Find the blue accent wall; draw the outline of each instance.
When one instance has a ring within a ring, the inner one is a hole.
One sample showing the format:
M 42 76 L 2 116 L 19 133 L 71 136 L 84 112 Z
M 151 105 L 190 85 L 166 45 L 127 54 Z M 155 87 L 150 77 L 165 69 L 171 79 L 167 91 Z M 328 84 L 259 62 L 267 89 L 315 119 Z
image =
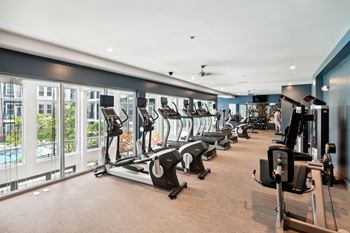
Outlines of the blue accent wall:
M 226 98 L 218 97 L 218 102 L 217 100 L 218 105 L 218 109 L 221 110 L 225 109 L 228 113 L 229 108 L 229 104 L 243 104 L 252 103 L 253 101 L 253 100 L 252 96 L 238 96 L 235 98 Z M 267 98 L 268 102 L 266 103 L 278 103 L 279 101 L 280 94 L 270 94 L 272 95 L 267 95 Z M 237 107 L 238 109 L 238 106 Z
M 330 134 L 329 137 L 331 141 L 337 145 L 337 159 L 335 160 L 341 173 L 350 181 L 350 54 L 348 57 L 326 74 L 323 78 L 323 84 L 330 86 L 329 91 L 323 93 L 323 98 L 329 105 Z
M 329 106 L 330 111 L 329 112 L 329 137 L 330 141 L 336 144 L 337 148 L 337 152 L 333 158 L 333 161 L 335 165 L 337 174 L 345 178 L 348 185 L 348 190 L 350 190 L 350 29 L 339 42 L 318 69 L 315 74 L 314 77 L 313 93 L 324 100 Z M 329 92 L 322 92 L 321 89 L 322 85 L 329 85 Z

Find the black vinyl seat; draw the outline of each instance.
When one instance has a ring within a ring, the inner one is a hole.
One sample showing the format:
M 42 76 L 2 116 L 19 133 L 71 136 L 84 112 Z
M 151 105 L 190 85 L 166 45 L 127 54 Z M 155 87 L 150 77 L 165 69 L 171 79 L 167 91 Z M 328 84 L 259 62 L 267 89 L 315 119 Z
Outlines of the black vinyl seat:
M 285 191 L 297 194 L 302 194 L 307 190 L 306 183 L 307 176 L 308 172 L 308 168 L 307 166 L 302 164 L 297 164 L 299 165 L 294 165 L 294 177 L 292 182 L 287 183 L 283 183 L 282 186 L 283 191 Z M 270 177 L 269 170 L 269 165 L 268 160 L 262 159 L 260 161 L 260 181 L 263 186 L 276 189 L 276 184 L 275 180 Z

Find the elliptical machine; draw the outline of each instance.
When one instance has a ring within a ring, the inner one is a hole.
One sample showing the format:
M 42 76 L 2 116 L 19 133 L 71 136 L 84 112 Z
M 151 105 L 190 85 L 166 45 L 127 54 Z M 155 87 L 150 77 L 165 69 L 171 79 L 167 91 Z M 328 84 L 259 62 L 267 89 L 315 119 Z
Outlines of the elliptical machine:
M 155 116 L 153 116 L 147 111 L 146 106 L 147 100 L 144 98 L 139 98 L 141 97 L 137 98 L 137 110 L 142 121 L 142 126 L 140 127 L 141 137 L 136 143 L 137 143 L 137 154 L 140 158 L 144 158 L 149 157 L 149 154 L 156 152 L 163 149 L 158 149 L 154 150 L 152 147 L 152 132 L 154 129 L 154 125 L 159 116 L 157 112 L 153 109 Z M 148 135 L 148 145 L 146 149 L 146 143 L 147 133 Z M 151 99 L 149 100 L 153 100 L 155 99 Z
M 174 108 L 172 108 L 168 105 L 168 101 L 166 97 L 161 97 L 161 101 L 162 107 L 158 109 L 159 113 L 164 120 L 167 126 L 162 145 L 163 148 L 176 148 L 180 152 L 183 157 L 181 164 L 178 164 L 178 168 L 186 172 L 196 174 L 200 180 L 204 179 L 207 174 L 212 171 L 208 168 L 206 169 L 204 165 L 202 160 L 202 156 L 206 151 L 208 149 L 208 145 L 201 141 L 187 142 L 179 140 L 183 126 L 182 120 L 177 108 L 177 106 L 173 101 Z M 170 120 L 174 120 L 180 122 L 180 129 L 178 133 L 176 141 L 172 141 L 168 140 L 170 132 Z
M 236 135 L 240 138 L 250 139 L 250 137 L 248 133 L 249 125 L 244 121 L 248 120 L 245 118 L 240 121 L 236 121 L 232 113 L 231 112 L 229 109 L 228 118 L 225 124 L 225 129 L 230 129 L 235 131 Z
M 94 175 L 97 177 L 108 174 L 146 184 L 151 185 L 170 191 L 168 195 L 170 199 L 175 199 L 180 192 L 185 188 L 187 188 L 187 182 L 179 183 L 176 173 L 176 165 L 182 161 L 182 155 L 175 149 L 167 149 L 153 154 L 147 158 L 143 159 L 138 159 L 135 157 L 130 157 L 122 158 L 120 154 L 119 145 L 120 137 L 123 133 L 122 126 L 128 120 L 128 116 L 125 110 L 123 108 L 122 110 L 126 117 L 123 121 L 116 113 L 114 107 L 114 97 L 112 96 L 100 95 L 100 106 L 106 122 L 106 130 L 107 134 L 104 159 L 104 164 L 98 167 L 94 171 Z M 117 136 L 117 148 L 115 161 L 112 161 L 109 154 L 109 149 L 113 140 Z M 145 165 L 149 169 L 147 170 L 143 167 L 137 166 L 138 164 Z

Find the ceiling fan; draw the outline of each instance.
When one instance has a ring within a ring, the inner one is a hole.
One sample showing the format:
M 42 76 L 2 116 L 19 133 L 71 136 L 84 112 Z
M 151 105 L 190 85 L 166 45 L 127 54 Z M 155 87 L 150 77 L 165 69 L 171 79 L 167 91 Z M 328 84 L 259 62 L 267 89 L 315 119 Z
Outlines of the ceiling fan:
M 204 65 L 201 65 L 201 69 L 199 73 L 199 76 L 202 77 L 208 76 L 211 75 L 215 75 L 215 73 L 210 72 L 206 72 L 204 69 L 208 66 Z

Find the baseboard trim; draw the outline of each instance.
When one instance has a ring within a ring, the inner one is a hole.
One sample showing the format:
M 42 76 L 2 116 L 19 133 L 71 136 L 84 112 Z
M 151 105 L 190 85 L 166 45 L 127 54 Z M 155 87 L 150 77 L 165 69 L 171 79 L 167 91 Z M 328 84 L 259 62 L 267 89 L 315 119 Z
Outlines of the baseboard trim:
M 350 184 L 349 180 L 348 180 L 344 178 L 344 184 L 347 191 L 350 192 Z
M 24 189 L 25 190 L 14 191 L 8 194 L 3 195 L 5 196 L 0 196 L 0 201 L 6 200 L 25 193 L 31 192 L 38 189 L 51 185 L 64 181 L 80 176 L 90 172 L 94 170 L 93 169 L 89 169 L 89 170 L 84 171 L 65 177 L 64 178 L 50 181 L 40 184 Z

